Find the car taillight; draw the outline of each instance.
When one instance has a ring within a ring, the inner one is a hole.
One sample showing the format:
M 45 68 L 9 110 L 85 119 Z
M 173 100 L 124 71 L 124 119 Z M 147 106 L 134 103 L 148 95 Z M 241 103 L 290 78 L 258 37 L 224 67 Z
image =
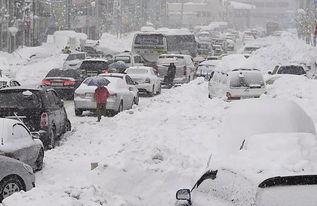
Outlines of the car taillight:
M 41 114 L 40 127 L 42 128 L 48 126 L 48 114 L 47 113 L 43 113 Z
M 0 151 L 0 156 L 6 156 L 8 155 Z
M 230 100 L 232 99 L 232 96 L 230 92 L 227 92 L 226 95 L 227 99 Z
M 71 86 L 76 84 L 76 81 L 64 81 L 64 85 L 66 85 Z
M 183 71 L 183 75 L 186 76 L 187 76 L 187 68 L 188 67 L 184 66 Z
M 52 83 L 52 81 L 48 80 L 42 80 L 42 85 L 51 85 Z
M 151 83 L 151 80 L 148 78 L 146 78 L 145 81 L 145 83 Z
M 107 69 L 103 70 L 104 75 L 105 74 L 108 74 L 109 73 L 108 69 Z

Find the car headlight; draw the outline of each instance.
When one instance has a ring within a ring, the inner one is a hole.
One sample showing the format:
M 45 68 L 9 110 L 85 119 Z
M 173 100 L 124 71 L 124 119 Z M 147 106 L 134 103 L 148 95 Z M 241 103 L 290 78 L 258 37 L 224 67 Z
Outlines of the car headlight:
M 25 170 L 31 174 L 33 174 L 33 168 L 32 167 L 28 165 L 23 163 L 23 166 Z

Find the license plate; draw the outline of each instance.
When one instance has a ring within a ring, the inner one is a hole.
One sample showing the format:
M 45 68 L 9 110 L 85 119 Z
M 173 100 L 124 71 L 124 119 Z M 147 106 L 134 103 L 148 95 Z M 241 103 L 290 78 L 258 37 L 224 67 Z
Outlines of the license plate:
M 88 75 L 86 76 L 97 76 L 99 74 L 95 72 L 90 72 L 86 74 Z
M 53 82 L 52 85 L 55 86 L 63 86 L 63 83 L 61 82 Z

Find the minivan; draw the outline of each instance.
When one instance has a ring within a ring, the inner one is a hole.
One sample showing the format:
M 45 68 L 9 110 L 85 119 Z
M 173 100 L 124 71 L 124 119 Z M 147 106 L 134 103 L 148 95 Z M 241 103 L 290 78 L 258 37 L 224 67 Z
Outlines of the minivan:
M 216 71 L 212 73 L 209 79 L 208 89 L 209 93 L 208 98 L 220 97 L 220 98 L 225 96 L 227 100 L 232 100 L 250 98 L 259 98 L 262 94 L 266 93 L 266 84 L 263 77 L 262 73 L 258 70 L 244 69 L 237 69 L 230 72 L 222 72 Z
M 161 79 L 164 85 L 164 79 L 167 74 L 167 72 L 168 68 L 171 63 L 174 63 L 176 67 L 176 73 L 174 81 L 175 84 L 180 84 L 187 83 L 192 80 L 193 80 L 196 68 L 195 68 L 194 64 L 190 55 L 172 54 L 162 54 L 164 55 L 160 55 L 157 64 L 158 70 L 158 74 Z

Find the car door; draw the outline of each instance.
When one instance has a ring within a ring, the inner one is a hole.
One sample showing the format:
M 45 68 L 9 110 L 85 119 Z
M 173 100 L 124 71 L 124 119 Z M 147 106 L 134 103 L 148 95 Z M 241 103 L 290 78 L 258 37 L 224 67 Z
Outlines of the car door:
M 133 92 L 134 97 L 137 97 L 138 95 L 138 89 L 136 87 L 134 82 L 129 75 L 126 75 L 125 78 L 125 80 L 128 86 L 129 86 L 129 90 Z
M 55 130 L 55 134 L 59 134 L 61 129 L 60 116 L 61 116 L 60 107 L 58 104 L 58 101 L 57 103 L 55 95 L 53 91 L 54 90 L 50 90 L 46 92 L 49 100 L 49 104 L 47 109 L 49 120 L 49 126 L 51 129 L 54 125 Z
M 12 134 L 11 139 L 9 144 L 13 143 L 16 149 L 12 152 L 12 156 L 16 159 L 17 159 L 25 163 L 30 165 L 34 165 L 35 162 L 40 148 L 39 147 L 33 140 L 31 135 L 27 128 L 22 124 L 20 123 L 14 123 L 12 127 Z
M 131 91 L 129 90 L 129 86 L 126 82 L 122 80 L 123 81 L 119 81 L 118 88 L 119 89 L 121 94 L 122 94 L 122 97 L 124 105 L 123 104 L 124 108 L 125 109 L 129 109 L 133 103 L 134 95 L 133 91 Z
M 63 101 L 61 99 L 55 91 L 52 91 L 54 99 L 55 99 L 55 104 L 57 105 L 58 109 L 58 110 L 57 114 L 59 115 L 57 119 L 59 121 L 58 123 L 60 127 L 59 129 L 59 133 L 60 135 L 63 134 L 64 130 L 64 127 L 66 119 L 66 112 L 65 110 Z

